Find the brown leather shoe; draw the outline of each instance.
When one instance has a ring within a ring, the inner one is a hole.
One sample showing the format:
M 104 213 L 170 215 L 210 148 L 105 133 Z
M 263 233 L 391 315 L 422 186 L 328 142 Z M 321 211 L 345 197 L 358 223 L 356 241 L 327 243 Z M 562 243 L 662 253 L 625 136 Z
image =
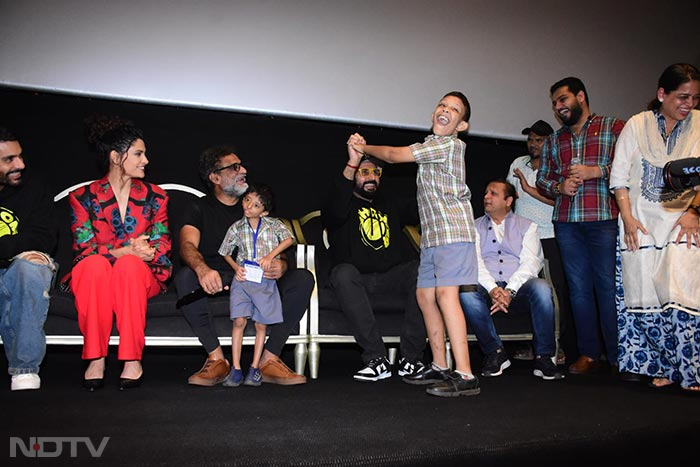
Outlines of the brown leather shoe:
M 591 358 L 585 355 L 580 355 L 578 359 L 572 364 L 568 368 L 568 372 L 572 374 L 588 374 L 596 372 L 601 369 L 601 365 L 600 361 Z
M 218 360 L 207 359 L 203 367 L 197 372 L 192 375 L 188 378 L 188 384 L 203 386 L 213 386 L 222 383 L 228 375 L 230 371 L 230 363 L 225 359 L 216 359 Z
M 283 385 L 291 385 L 306 384 L 306 377 L 293 372 L 290 368 L 288 368 L 280 358 L 274 356 L 263 363 L 260 367 L 263 377 L 263 382 L 267 383 Z

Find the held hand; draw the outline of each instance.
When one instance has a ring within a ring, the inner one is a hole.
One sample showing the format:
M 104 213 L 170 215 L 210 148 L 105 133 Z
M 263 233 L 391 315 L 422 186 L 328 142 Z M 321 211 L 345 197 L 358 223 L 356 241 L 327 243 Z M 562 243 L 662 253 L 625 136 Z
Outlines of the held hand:
M 263 277 L 267 279 L 277 280 L 283 276 L 287 269 L 287 262 L 278 258 L 274 258 L 269 265 L 268 269 L 264 269 L 263 273 Z
M 569 167 L 569 177 L 573 178 L 581 183 L 585 180 L 591 179 L 591 171 L 589 167 L 585 165 L 581 164 L 576 164 Z
M 575 178 L 569 177 L 562 182 L 560 186 L 560 192 L 565 195 L 572 197 L 578 193 L 578 189 L 582 182 Z
M 685 238 L 687 242 L 687 248 L 690 249 L 694 241 L 696 247 L 700 246 L 700 232 L 699 217 L 694 210 L 691 209 L 683 213 L 674 225 L 674 230 L 676 226 L 680 226 L 680 230 L 674 243 L 679 244 Z
M 644 226 L 641 223 L 641 222 L 632 216 L 627 219 L 623 218 L 624 230 L 625 231 L 624 236 L 625 242 L 629 250 L 634 251 L 639 248 L 638 236 L 637 231 L 641 231 L 643 234 L 647 235 L 648 233 Z
M 271 263 L 275 256 L 271 257 L 268 255 L 259 260 L 258 262 L 259 266 L 263 269 L 263 271 L 269 270 Z
M 363 156 L 363 153 L 357 149 L 357 145 L 365 145 L 366 143 L 365 139 L 357 133 L 353 133 L 349 138 L 347 142 L 348 150 L 349 164 L 355 166 L 359 165 Z

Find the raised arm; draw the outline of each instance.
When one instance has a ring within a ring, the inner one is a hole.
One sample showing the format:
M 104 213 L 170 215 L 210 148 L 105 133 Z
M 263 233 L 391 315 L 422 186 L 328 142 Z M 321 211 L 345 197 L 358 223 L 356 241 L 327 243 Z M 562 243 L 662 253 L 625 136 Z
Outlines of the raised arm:
M 361 154 L 368 154 L 389 163 L 401 163 L 414 162 L 415 160 L 409 147 L 407 146 L 396 147 L 392 146 L 376 146 L 357 143 L 353 143 L 349 141 L 349 143 L 355 151 Z M 359 134 L 353 134 L 351 139 L 355 136 Z

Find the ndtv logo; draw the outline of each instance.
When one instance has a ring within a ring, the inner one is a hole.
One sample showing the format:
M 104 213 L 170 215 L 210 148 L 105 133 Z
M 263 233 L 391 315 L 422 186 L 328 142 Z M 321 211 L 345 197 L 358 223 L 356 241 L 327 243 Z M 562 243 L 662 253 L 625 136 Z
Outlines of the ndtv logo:
M 90 438 L 86 437 L 30 437 L 28 445 L 25 445 L 22 439 L 18 437 L 10 437 L 10 457 L 17 457 L 17 446 L 25 457 L 59 457 L 63 451 L 64 444 L 70 445 L 70 457 L 77 457 L 77 447 L 79 443 L 85 444 L 93 457 L 101 457 L 102 454 L 110 438 L 105 436 L 96 450 Z

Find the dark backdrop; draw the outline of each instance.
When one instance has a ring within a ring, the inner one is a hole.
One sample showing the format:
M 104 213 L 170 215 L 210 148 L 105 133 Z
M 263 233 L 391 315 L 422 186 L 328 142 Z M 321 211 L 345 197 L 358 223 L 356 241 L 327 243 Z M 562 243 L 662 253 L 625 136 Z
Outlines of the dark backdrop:
M 161 105 L 30 91 L 0 86 L 0 102 L 3 108 L 0 123 L 16 131 L 24 150 L 27 164 L 47 174 L 54 193 L 81 182 L 102 176 L 95 158 L 89 151 L 84 135 L 83 119 L 94 113 L 115 114 L 132 120 L 144 131 L 149 161 L 147 180 L 156 183 L 180 183 L 204 190 L 197 174 L 197 157 L 204 148 L 228 142 L 234 145 L 249 172 L 249 179 L 272 185 L 277 201 L 276 215 L 291 218 L 298 217 L 321 206 L 331 176 L 341 171 L 347 159 L 345 142 L 351 133 L 360 132 L 370 144 L 406 145 L 422 140 L 430 132 L 362 125 L 186 107 Z M 483 213 L 481 195 L 489 179 L 505 175 L 513 158 L 526 152 L 525 142 L 461 135 L 467 143 L 467 182 L 473 194 L 473 205 L 476 217 Z M 404 196 L 415 196 L 415 164 L 400 164 L 387 167 L 383 181 L 384 188 L 396 190 Z M 430 109 L 426 109 L 426 122 L 430 121 Z M 524 127 L 532 122 L 522 122 Z

